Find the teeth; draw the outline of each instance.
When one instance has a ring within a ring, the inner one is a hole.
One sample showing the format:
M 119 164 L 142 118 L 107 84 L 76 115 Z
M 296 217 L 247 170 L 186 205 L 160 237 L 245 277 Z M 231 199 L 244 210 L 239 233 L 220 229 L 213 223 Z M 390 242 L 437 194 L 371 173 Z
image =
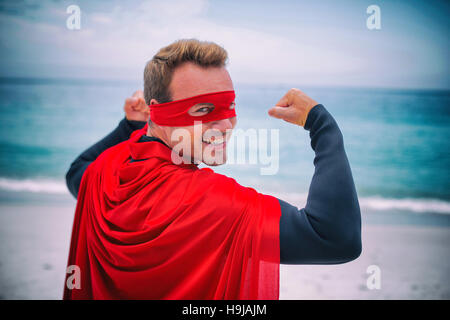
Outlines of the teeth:
M 203 140 L 203 142 L 209 143 L 214 145 L 218 145 L 223 143 L 224 142 L 224 138 L 223 137 L 221 138 L 216 138 L 213 140 L 209 139 L 204 137 Z

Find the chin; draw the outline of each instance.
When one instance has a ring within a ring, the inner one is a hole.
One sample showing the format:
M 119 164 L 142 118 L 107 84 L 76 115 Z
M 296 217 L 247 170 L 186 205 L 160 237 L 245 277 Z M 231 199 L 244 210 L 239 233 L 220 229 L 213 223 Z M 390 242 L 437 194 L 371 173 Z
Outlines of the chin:
M 201 162 L 209 166 L 219 166 L 225 164 L 227 160 L 227 154 L 225 146 L 223 146 L 219 148 L 214 148 L 214 147 L 210 145 L 206 145 L 203 149 L 203 153 L 201 158 Z
M 213 166 L 212 167 L 216 166 L 220 166 L 225 164 L 226 163 L 226 159 L 223 163 L 219 163 L 213 162 L 215 163 L 210 163 L 202 162 L 205 164 L 209 166 Z
M 212 166 L 218 166 L 226 164 L 227 160 L 226 155 L 225 157 L 217 159 L 202 159 L 202 161 L 205 165 Z

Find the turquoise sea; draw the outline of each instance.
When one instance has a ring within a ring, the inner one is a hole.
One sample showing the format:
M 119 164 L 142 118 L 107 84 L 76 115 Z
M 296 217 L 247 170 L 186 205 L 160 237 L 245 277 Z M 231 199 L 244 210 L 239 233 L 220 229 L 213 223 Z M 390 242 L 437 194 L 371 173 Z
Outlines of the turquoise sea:
M 352 170 L 362 209 L 391 212 L 397 210 L 425 214 L 450 216 L 450 91 L 403 90 L 391 89 L 309 87 L 297 86 L 327 108 L 337 121 L 343 133 L 345 146 Z M 126 82 L 60 79 L 18 79 L 2 78 L 0 82 L 0 201 L 30 197 L 46 199 L 49 195 L 64 198 L 69 198 L 64 179 L 65 173 L 77 155 L 111 131 L 124 116 L 122 108 L 124 99 L 141 87 L 140 83 Z M 308 132 L 302 128 L 268 117 L 267 110 L 276 103 L 290 87 L 280 85 L 268 86 L 236 84 L 238 123 L 236 129 L 279 129 L 279 153 L 272 155 L 280 167 L 275 175 L 260 175 L 261 164 L 231 164 L 215 168 L 215 171 L 229 175 L 242 184 L 253 187 L 259 191 L 278 195 L 292 202 L 300 203 L 305 201 L 314 168 L 313 163 L 314 154 L 309 144 Z M 256 147 L 247 145 L 247 151 Z

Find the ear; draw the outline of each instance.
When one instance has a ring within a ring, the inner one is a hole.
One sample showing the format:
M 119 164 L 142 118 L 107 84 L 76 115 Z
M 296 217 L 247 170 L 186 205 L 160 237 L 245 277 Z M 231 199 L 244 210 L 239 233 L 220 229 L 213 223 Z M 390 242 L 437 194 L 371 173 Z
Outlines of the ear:
M 151 105 L 159 104 L 159 102 L 155 99 L 151 99 L 150 104 Z

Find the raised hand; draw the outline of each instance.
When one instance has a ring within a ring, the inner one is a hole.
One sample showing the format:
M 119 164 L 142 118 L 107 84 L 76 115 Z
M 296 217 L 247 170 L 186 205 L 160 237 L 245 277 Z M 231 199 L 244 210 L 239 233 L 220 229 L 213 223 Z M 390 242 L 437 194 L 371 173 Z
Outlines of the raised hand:
M 279 101 L 276 106 L 271 108 L 268 112 L 269 115 L 276 118 L 285 120 L 286 121 L 300 126 L 304 126 L 309 112 L 312 108 L 318 104 L 317 102 L 298 89 L 294 88 L 288 91 Z
M 150 113 L 149 108 L 146 103 L 144 99 L 143 90 L 138 90 L 130 97 L 125 100 L 124 106 L 124 110 L 127 120 L 142 121 L 148 121 Z

